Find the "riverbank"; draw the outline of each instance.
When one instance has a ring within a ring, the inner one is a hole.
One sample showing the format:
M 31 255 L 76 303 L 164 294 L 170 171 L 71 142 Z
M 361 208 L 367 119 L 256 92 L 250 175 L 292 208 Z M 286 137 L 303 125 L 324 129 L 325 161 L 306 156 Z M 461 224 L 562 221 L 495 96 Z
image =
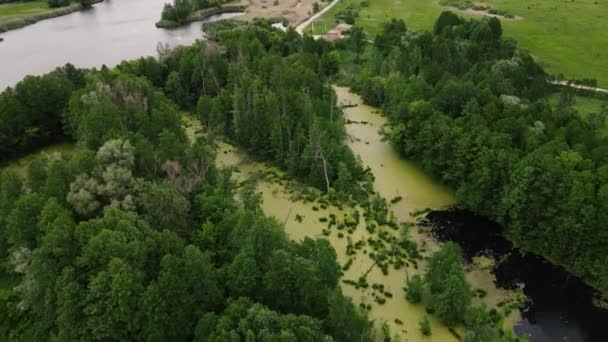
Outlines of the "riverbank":
M 238 13 L 245 12 L 247 8 L 246 6 L 236 5 L 223 5 L 218 7 L 210 8 L 193 12 L 186 20 L 182 22 L 178 22 L 169 20 L 162 20 L 156 23 L 156 28 L 175 28 L 192 23 L 192 22 L 201 21 L 209 18 L 215 15 L 230 13 Z
M 49 8 L 47 12 L 38 13 L 29 15 L 21 16 L 22 15 L 8 17 L 4 18 L 0 18 L 0 33 L 3 33 L 12 30 L 18 29 L 38 22 L 42 20 L 58 17 L 73 13 L 81 10 L 86 9 L 79 4 L 72 4 L 68 6 L 60 8 Z M 102 2 L 105 0 L 91 0 L 93 5 Z M 1 43 L 4 39 L 0 38 Z
M 261 196 L 264 213 L 277 219 L 282 224 L 289 238 L 298 241 L 308 238 L 326 238 L 335 249 L 338 261 L 343 268 L 341 286 L 344 293 L 369 314 L 376 323 L 378 331 L 390 330 L 390 336 L 397 336 L 399 341 L 416 341 L 424 339 L 430 342 L 449 342 L 458 340 L 457 335 L 465 334 L 466 328 L 460 325 L 451 330 L 425 311 L 425 306 L 408 302 L 405 298 L 406 277 L 424 273 L 428 259 L 440 246 L 429 233 L 415 229 L 401 228 L 397 229 L 376 222 L 365 214 L 365 209 L 361 205 L 343 204 L 337 206 L 318 190 L 292 180 L 285 173 L 269 164 L 253 160 L 237 147 L 220 141 L 217 157 L 217 164 L 222 167 L 233 167 L 235 180 L 240 183 L 252 178 L 257 180 L 257 191 Z M 373 176 L 373 187 L 377 194 L 387 200 L 389 215 L 403 227 L 412 227 L 417 220 L 417 214 L 428 208 L 445 208 L 455 204 L 455 196 L 451 191 L 429 177 L 416 165 L 401 158 L 388 142 L 383 140 L 378 130 L 386 119 L 377 113 L 379 109 L 364 105 L 360 97 L 343 87 L 335 87 L 337 104 L 344 109 L 349 146 Z M 474 305 L 485 305 L 494 308 L 504 316 L 500 325 L 508 335 L 514 324 L 521 319 L 518 310 L 506 311 L 519 296 L 519 291 L 497 289 L 494 285 L 494 279 L 487 268 L 469 264 L 466 271 L 467 280 L 477 293 L 485 294 L 474 299 Z M 384 267 L 375 262 L 375 254 L 384 254 L 392 239 L 414 241 L 420 256 L 415 257 L 409 252 L 400 248 L 396 258 L 388 256 L 387 262 L 390 267 Z M 187 136 L 193 140 L 205 130 L 199 121 L 189 116 L 183 116 Z M 424 337 L 419 330 L 419 324 L 425 317 L 429 317 L 432 327 L 432 336 Z M 364 280 L 366 285 L 359 285 Z
M 155 25 L 167 0 L 130 0 L 126 1 L 106 1 L 96 4 L 92 9 L 73 13 L 68 15 L 41 21 L 36 24 L 0 34 L 5 40 L 0 45 L 2 60 L 0 64 L 0 90 L 14 85 L 28 75 L 42 75 L 68 63 L 80 68 L 100 68 L 103 64 L 110 68 L 126 60 L 138 59 L 143 56 L 154 56 L 158 54 L 157 47 L 159 43 L 173 47 L 180 45 L 188 45 L 204 37 L 200 22 L 169 30 L 157 29 Z M 210 18 L 204 22 L 233 18 L 235 14 L 222 14 Z

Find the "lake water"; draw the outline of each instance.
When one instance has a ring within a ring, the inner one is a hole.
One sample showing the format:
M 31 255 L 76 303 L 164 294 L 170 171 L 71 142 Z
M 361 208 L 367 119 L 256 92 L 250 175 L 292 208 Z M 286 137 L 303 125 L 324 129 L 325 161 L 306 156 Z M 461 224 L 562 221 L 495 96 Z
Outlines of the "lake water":
M 159 20 L 164 3 L 169 0 L 107 0 L 89 9 L 56 18 L 48 19 L 20 29 L 0 34 L 4 41 L 0 43 L 0 89 L 14 85 L 28 74 L 41 75 L 69 62 L 79 67 L 99 67 L 103 65 L 113 66 L 124 60 L 133 59 L 145 56 L 156 55 L 158 42 L 172 46 L 183 44 L 190 44 L 204 35 L 201 29 L 201 22 L 196 22 L 180 28 L 169 30 L 156 28 L 155 23 Z M 240 15 L 237 12 L 210 17 L 207 21 L 215 21 Z

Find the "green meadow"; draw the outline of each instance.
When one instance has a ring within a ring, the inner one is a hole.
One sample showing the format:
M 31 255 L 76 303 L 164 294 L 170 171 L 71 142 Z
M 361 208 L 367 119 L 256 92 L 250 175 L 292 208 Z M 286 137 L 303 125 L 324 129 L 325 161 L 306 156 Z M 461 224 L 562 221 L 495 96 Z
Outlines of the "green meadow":
M 608 1 L 598 0 L 486 0 L 484 4 L 517 16 L 517 19 L 502 19 L 504 34 L 517 40 L 520 47 L 529 51 L 549 73 L 556 75 L 563 74 L 566 78 L 589 79 L 596 79 L 600 87 L 608 88 Z M 439 0 L 368 0 L 368 7 L 360 7 L 361 0 L 341 0 L 342 1 L 315 23 L 315 34 L 322 34 L 325 29 L 331 29 L 336 23 L 335 15 L 350 6 L 355 6 L 361 8 L 355 23 L 370 33 L 372 37 L 378 32 L 381 23 L 392 18 L 402 18 L 409 27 L 416 29 L 430 29 L 440 13 L 449 8 L 439 5 Z M 461 15 L 471 17 L 479 17 L 479 15 L 470 15 L 458 10 L 453 10 Z
M 38 14 L 51 11 L 46 0 L 35 0 L 37 1 L 20 2 L 0 5 L 0 18 L 13 17 L 18 17 L 31 15 Z

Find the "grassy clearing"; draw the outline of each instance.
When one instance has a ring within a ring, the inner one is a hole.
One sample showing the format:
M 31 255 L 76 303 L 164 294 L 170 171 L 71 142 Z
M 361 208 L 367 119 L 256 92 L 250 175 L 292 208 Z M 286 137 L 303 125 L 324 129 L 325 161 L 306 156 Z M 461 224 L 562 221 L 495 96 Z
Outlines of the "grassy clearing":
M 584 117 L 592 113 L 597 113 L 601 112 L 603 105 L 608 105 L 608 101 L 606 101 L 595 98 L 576 95 L 574 108 Z M 557 108 L 560 98 L 560 93 L 553 93 L 548 98 L 549 103 L 553 108 Z M 608 137 L 608 121 L 603 131 L 603 135 Z
M 595 98 L 576 95 L 575 98 L 575 109 L 583 116 L 594 112 L 596 113 L 601 111 L 602 105 L 608 104 L 608 102 Z M 560 93 L 552 93 L 548 98 L 550 105 L 555 108 L 558 104 L 560 99 Z
M 0 5 L 0 18 L 13 17 L 33 15 L 51 11 L 54 9 L 49 8 L 48 4 L 46 0 L 35 0 L 37 1 L 22 2 Z
M 0 33 L 24 27 L 35 23 L 42 20 L 69 14 L 80 10 L 83 8 L 79 3 L 73 2 L 68 6 L 56 8 L 49 8 L 46 0 L 37 0 L 33 1 L 15 3 L 0 5 Z M 91 0 L 93 4 L 101 2 L 104 0 Z
M 27 171 L 27 167 L 29 163 L 36 158 L 43 155 L 50 155 L 56 153 L 60 153 L 63 155 L 68 155 L 75 152 L 79 149 L 75 144 L 71 143 L 56 143 L 31 153 L 18 159 L 14 160 L 9 163 L 4 164 L 0 164 L 0 171 L 9 170 L 14 171 L 23 176 L 25 176 Z
M 506 36 L 515 38 L 521 47 L 530 51 L 545 68 L 549 72 L 556 75 L 562 73 L 568 78 L 596 78 L 600 87 L 608 88 L 608 35 L 606 31 L 606 19 L 608 15 L 608 2 L 595 0 L 579 0 L 567 1 L 545 0 L 516 1 L 508 0 L 487 0 L 482 3 L 523 18 L 519 20 L 503 20 L 503 27 Z M 369 6 L 361 8 L 356 24 L 364 28 L 373 36 L 379 30 L 381 23 L 394 17 L 403 19 L 409 27 L 417 29 L 430 29 L 438 15 L 447 8 L 440 6 L 438 0 L 369 0 Z M 322 34 L 326 27 L 331 30 L 335 25 L 335 15 L 349 6 L 361 4 L 359 0 L 341 0 L 340 4 L 333 8 L 315 23 L 315 34 Z M 469 15 L 459 10 L 460 15 L 471 17 L 479 17 L 475 15 Z

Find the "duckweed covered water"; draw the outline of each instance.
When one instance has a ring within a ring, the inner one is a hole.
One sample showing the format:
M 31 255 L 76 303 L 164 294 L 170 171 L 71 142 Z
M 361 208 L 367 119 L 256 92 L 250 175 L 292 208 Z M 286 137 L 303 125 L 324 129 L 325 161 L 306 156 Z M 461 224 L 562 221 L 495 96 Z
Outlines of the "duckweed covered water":
M 423 305 L 412 305 L 405 300 L 404 288 L 407 276 L 423 272 L 425 265 L 424 259 L 413 262 L 409 257 L 402 257 L 408 266 L 401 265 L 397 262 L 389 263 L 386 275 L 369 254 L 378 253 L 371 244 L 384 239 L 382 246 L 394 246 L 400 239 L 400 233 L 387 226 L 378 226 L 372 234 L 367 229 L 362 207 L 345 207 L 341 209 L 318 200 L 318 191 L 315 201 L 306 201 L 305 197 L 299 196 L 303 189 L 310 193 L 317 190 L 304 187 L 290 180 L 279 170 L 267 164 L 251 161 L 246 154 L 225 143 L 219 143 L 218 164 L 224 167 L 234 167 L 236 181 L 242 181 L 254 175 L 262 175 L 257 187 L 263 198 L 263 210 L 283 224 L 286 232 L 291 238 L 299 240 L 308 237 L 327 238 L 336 249 L 338 261 L 343 267 L 342 287 L 345 294 L 353 298 L 355 304 L 369 311 L 370 317 L 375 320 L 379 331 L 384 323 L 390 328 L 391 336 L 397 336 L 400 341 L 454 341 L 458 340 L 447 328 L 426 313 Z M 344 109 L 345 118 L 351 122 L 347 127 L 350 147 L 375 176 L 374 186 L 376 191 L 385 198 L 398 223 L 413 222 L 417 219 L 411 215 L 426 209 L 440 209 L 456 203 L 454 193 L 423 173 L 416 165 L 401 158 L 387 142 L 383 141 L 378 131 L 385 122 L 385 118 L 376 113 L 376 109 L 362 104 L 361 99 L 346 88 L 335 87 L 339 104 L 357 105 Z M 514 293 L 495 289 L 492 275 L 483 262 L 468 267 L 467 279 L 473 287 L 482 289 L 487 295 L 474 301 L 494 306 L 498 303 L 514 297 Z M 423 258 L 438 248 L 438 244 L 428 235 L 413 228 L 409 230 L 409 237 L 417 242 Z M 420 332 L 418 323 L 428 315 L 432 326 L 432 336 L 424 337 Z M 357 212 L 359 216 L 357 228 L 340 227 L 348 220 L 354 220 Z M 519 319 L 516 312 L 507 319 L 505 324 L 509 326 Z M 354 286 L 362 275 L 366 275 L 366 287 Z

